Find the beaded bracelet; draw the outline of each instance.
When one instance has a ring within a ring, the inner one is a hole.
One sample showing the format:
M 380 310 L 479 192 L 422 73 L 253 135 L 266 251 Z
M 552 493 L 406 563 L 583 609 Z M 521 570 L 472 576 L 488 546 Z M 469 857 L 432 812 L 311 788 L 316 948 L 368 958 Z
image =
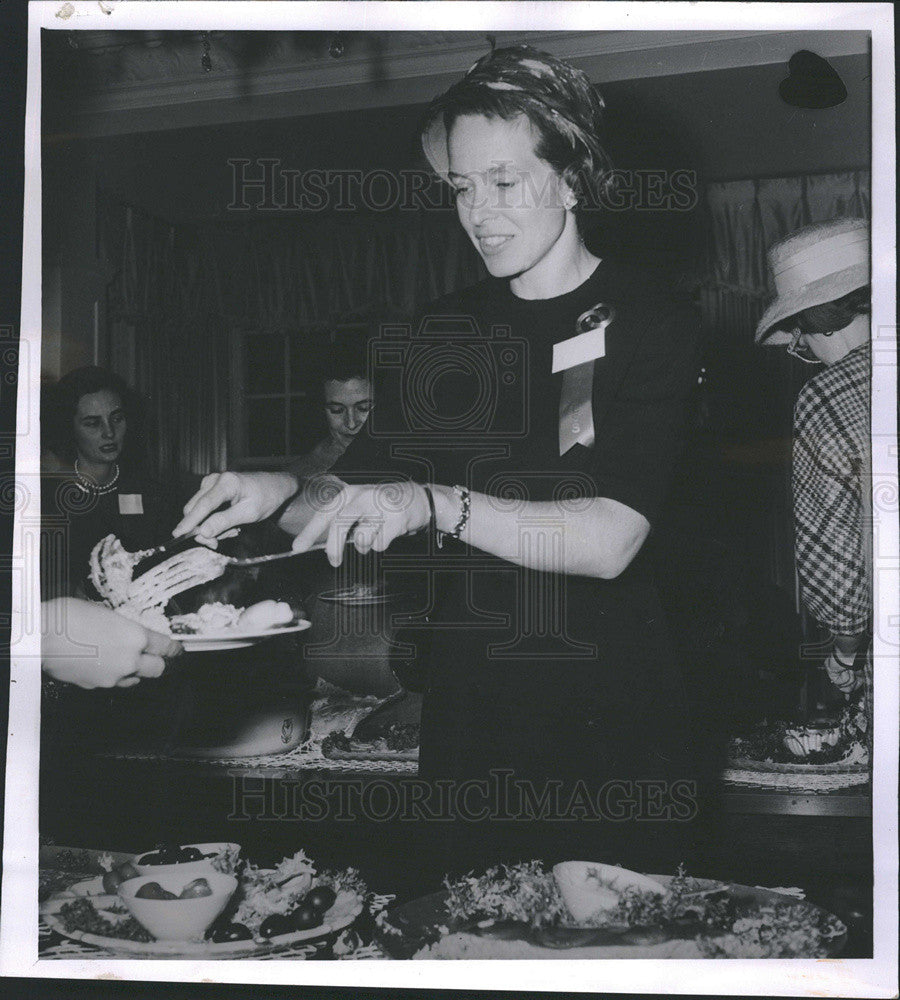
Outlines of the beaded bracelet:
M 460 538 L 461 534 L 464 529 L 469 518 L 471 501 L 468 488 L 456 484 L 453 488 L 460 500 L 460 513 L 459 518 L 454 528 L 448 532 L 437 531 L 436 535 L 438 547 L 442 549 L 444 536 L 448 536 L 456 539 Z

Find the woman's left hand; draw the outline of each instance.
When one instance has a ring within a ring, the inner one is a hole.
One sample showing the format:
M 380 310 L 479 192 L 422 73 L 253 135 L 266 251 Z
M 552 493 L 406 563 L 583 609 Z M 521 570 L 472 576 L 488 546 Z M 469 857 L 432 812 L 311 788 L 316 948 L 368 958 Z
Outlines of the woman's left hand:
M 324 505 L 312 518 L 294 541 L 292 547 L 295 552 L 307 551 L 322 538 L 326 538 L 325 550 L 330 563 L 337 567 L 342 561 L 348 536 L 359 553 L 384 550 L 399 536 L 413 533 L 427 527 L 430 519 L 430 508 L 423 486 L 409 482 L 392 482 L 378 485 L 345 485 L 332 497 L 323 501 Z

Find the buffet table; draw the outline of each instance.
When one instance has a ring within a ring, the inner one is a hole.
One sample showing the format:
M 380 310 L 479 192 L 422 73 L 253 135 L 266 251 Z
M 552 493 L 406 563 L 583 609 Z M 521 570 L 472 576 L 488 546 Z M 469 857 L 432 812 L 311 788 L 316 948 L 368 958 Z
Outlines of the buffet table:
M 358 867 L 375 892 L 395 895 L 399 904 L 439 887 L 441 874 L 433 863 L 428 877 L 418 873 L 408 860 L 420 854 L 414 823 L 304 819 L 283 811 L 303 785 L 315 781 L 382 790 L 416 778 L 415 762 L 357 762 L 328 760 L 318 748 L 306 747 L 273 757 L 216 761 L 165 758 L 146 754 L 121 754 L 68 761 L 66 776 L 55 772 L 53 785 L 62 795 L 45 794 L 42 833 L 58 842 L 91 844 L 113 850 L 148 849 L 157 842 L 219 839 L 243 842 L 259 858 L 282 857 L 301 846 L 324 864 Z M 838 792 L 804 794 L 721 787 L 702 805 L 703 821 L 687 870 L 701 875 L 747 885 L 802 886 L 811 901 L 840 916 L 849 927 L 848 954 L 865 955 L 871 950 L 872 896 L 871 804 L 867 785 Z
M 78 898 L 104 868 L 136 858 L 129 852 L 111 854 L 90 848 L 42 847 L 40 857 L 40 885 L 41 917 L 38 929 L 38 953 L 42 960 L 177 957 L 270 960 L 379 960 L 428 956 L 429 947 L 417 954 L 424 941 L 433 941 L 436 931 L 441 948 L 455 946 L 454 921 L 445 907 L 445 892 L 420 893 L 413 901 L 399 902 L 393 894 L 366 893 L 361 910 L 358 905 L 344 921 L 312 931 L 304 941 L 293 944 L 289 935 L 281 944 L 277 939 L 245 944 L 255 949 L 249 954 L 221 950 L 235 947 L 229 944 L 162 942 L 139 943 L 95 935 L 110 932 L 74 930 L 63 917 L 70 900 Z M 578 943 L 560 944 L 559 932 L 551 933 L 546 943 L 526 945 L 527 937 L 517 945 L 506 931 L 495 938 L 489 931 L 479 944 L 478 931 L 469 931 L 465 948 L 492 948 L 492 937 L 501 954 L 470 957 L 502 957 L 504 949 L 513 948 L 505 957 L 537 957 L 553 959 L 582 957 L 603 958 L 693 957 L 682 953 L 692 939 L 681 935 L 646 941 L 640 933 L 633 943 L 593 945 L 594 955 Z M 836 921 L 808 902 L 803 888 L 730 885 L 691 880 L 701 893 L 725 892 L 751 904 L 787 912 L 794 910 L 818 914 L 837 928 L 834 953 L 846 957 L 863 957 L 866 953 L 865 941 L 843 915 Z M 114 897 L 94 896 L 100 914 L 111 904 L 100 901 Z M 665 876 L 651 876 L 665 885 L 676 882 Z M 452 951 L 435 957 L 469 957 Z M 159 947 L 172 949 L 169 954 L 157 955 Z M 519 948 L 530 950 L 530 954 L 516 954 Z M 609 873 L 625 871 L 608 866 Z M 644 878 L 626 872 L 625 877 Z

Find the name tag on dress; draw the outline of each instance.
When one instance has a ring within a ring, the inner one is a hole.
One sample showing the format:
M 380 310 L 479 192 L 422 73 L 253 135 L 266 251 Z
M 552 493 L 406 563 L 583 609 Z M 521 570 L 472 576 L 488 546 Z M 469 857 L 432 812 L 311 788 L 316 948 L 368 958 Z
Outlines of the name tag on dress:
M 605 356 L 605 324 L 553 345 L 552 373 L 557 373 Z
M 123 515 L 140 515 L 144 513 L 141 494 L 118 494 L 119 513 Z

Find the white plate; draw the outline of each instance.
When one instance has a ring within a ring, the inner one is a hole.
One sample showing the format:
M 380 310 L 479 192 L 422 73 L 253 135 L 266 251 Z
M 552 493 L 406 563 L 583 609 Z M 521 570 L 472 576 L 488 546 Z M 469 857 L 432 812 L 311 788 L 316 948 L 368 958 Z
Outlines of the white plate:
M 46 924 L 62 936 L 96 946 L 110 952 L 149 958 L 160 956 L 170 958 L 179 957 L 221 959 L 262 956 L 337 933 L 349 927 L 362 911 L 362 901 L 357 898 L 352 902 L 339 899 L 325 915 L 325 921 L 319 926 L 279 937 L 264 943 L 252 940 L 216 944 L 206 941 L 161 941 L 141 942 L 125 939 L 104 937 L 80 931 L 68 931 L 58 911 L 65 902 L 70 902 L 72 897 L 55 896 L 42 907 L 42 917 Z
M 296 624 L 262 630 L 256 629 L 247 631 L 234 628 L 227 628 L 202 633 L 186 634 L 172 634 L 172 638 L 181 643 L 186 652 L 194 652 L 220 650 L 248 647 L 263 640 L 306 630 L 312 625 L 309 620 L 302 620 Z

